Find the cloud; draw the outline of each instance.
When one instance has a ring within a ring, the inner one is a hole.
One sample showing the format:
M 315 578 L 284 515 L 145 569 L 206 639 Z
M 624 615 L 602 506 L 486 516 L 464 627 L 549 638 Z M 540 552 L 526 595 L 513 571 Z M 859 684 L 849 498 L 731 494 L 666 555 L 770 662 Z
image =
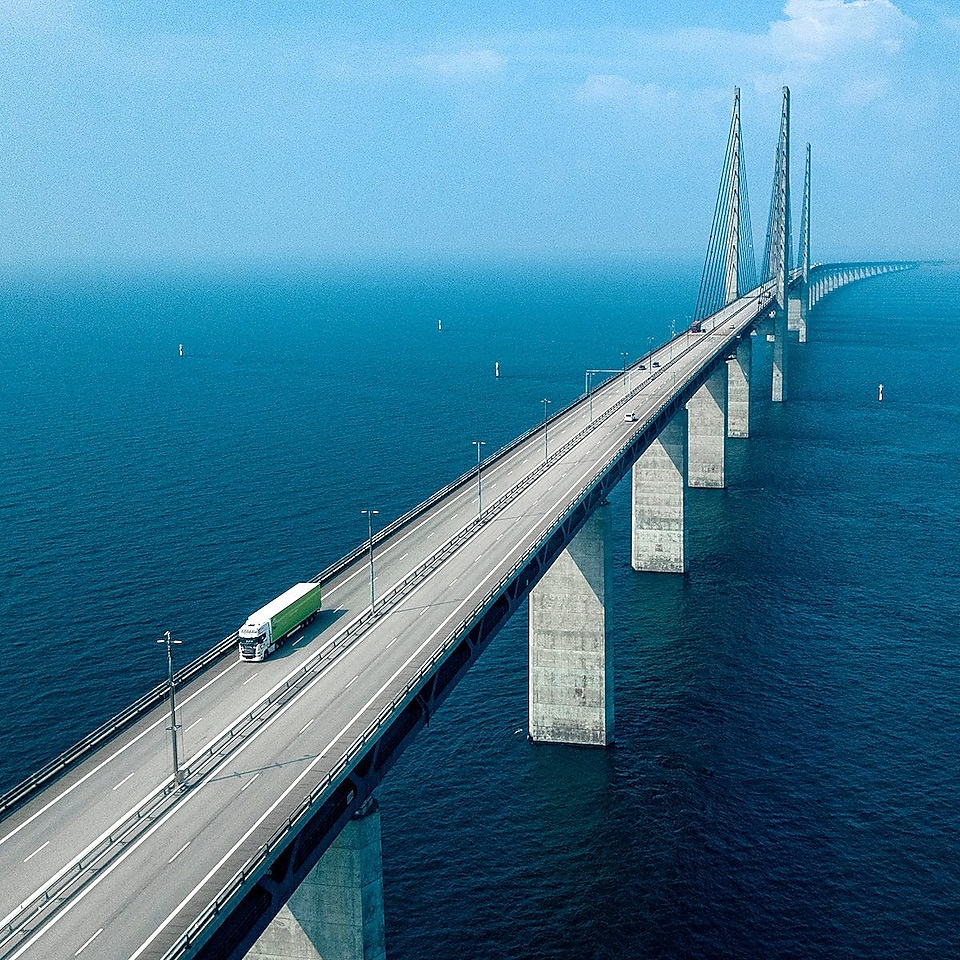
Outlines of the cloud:
M 423 56 L 416 62 L 428 74 L 446 80 L 462 80 L 475 77 L 490 76 L 501 73 L 506 67 L 507 61 L 505 57 L 490 49 L 462 51 L 450 54 L 435 54 Z
M 782 16 L 763 30 L 751 32 L 692 27 L 660 32 L 636 31 L 618 36 L 608 33 L 581 38 L 578 63 L 571 59 L 569 68 L 583 71 L 576 93 L 577 101 L 586 106 L 616 105 L 626 112 L 672 112 L 685 105 L 695 110 L 704 105 L 727 100 L 730 86 L 751 84 L 760 95 L 778 98 L 782 86 L 823 91 L 830 99 L 859 109 L 890 96 L 907 61 L 905 55 L 918 26 L 890 0 L 786 0 Z M 727 90 L 727 95 L 716 97 L 717 90 Z M 593 56 L 593 62 L 583 62 L 584 55 Z
M 889 0 L 787 0 L 784 19 L 771 24 L 767 39 L 772 53 L 787 62 L 801 62 L 815 64 L 863 53 L 898 54 L 916 29 L 916 23 L 904 14 Z

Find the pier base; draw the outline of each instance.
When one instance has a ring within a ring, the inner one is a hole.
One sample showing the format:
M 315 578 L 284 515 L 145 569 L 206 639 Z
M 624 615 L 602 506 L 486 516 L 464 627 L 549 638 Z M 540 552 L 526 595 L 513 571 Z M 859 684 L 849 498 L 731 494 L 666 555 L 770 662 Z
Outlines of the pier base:
M 723 366 L 713 373 L 687 404 L 688 418 L 688 483 L 690 487 L 705 488 L 725 488 L 725 443 L 727 431 L 727 368 Z
M 752 367 L 752 340 L 749 336 L 742 339 L 738 345 L 733 358 L 728 361 L 727 366 L 728 381 L 727 386 L 727 436 L 731 438 L 749 439 L 750 431 L 750 391 Z
M 609 547 L 609 505 L 600 506 L 529 594 L 529 735 L 535 741 L 593 745 L 605 745 L 613 742 L 614 709 L 612 651 L 607 642 L 605 608 L 610 576 Z
M 632 470 L 632 566 L 636 571 L 678 573 L 687 572 L 687 531 L 685 519 L 687 445 L 687 414 L 682 409 L 670 422 L 637 461 Z
M 365 806 L 348 824 L 246 955 L 247 960 L 385 960 L 385 948 L 380 813 L 374 800 Z

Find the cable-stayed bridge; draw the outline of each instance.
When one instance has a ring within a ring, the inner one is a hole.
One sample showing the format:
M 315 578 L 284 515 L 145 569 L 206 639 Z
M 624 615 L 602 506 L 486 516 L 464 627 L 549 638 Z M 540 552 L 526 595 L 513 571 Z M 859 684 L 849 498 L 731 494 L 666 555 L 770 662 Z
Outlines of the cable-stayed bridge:
M 810 152 L 807 148 L 798 261 L 791 264 L 789 94 L 785 89 L 765 249 L 758 280 L 754 261 L 737 94 L 694 325 L 550 417 L 508 445 L 314 578 L 323 588 L 323 611 L 264 663 L 239 661 L 235 634 L 177 676 L 175 720 L 201 748 L 170 765 L 172 690 L 162 686 L 0 800 L 0 958 L 194 958 L 383 956 L 382 886 L 375 790 L 400 754 L 519 606 L 529 598 L 530 641 L 529 732 L 533 740 L 605 746 L 615 738 L 612 675 L 605 628 L 609 575 L 606 497 L 630 473 L 632 485 L 632 566 L 638 571 L 685 572 L 689 567 L 685 502 L 688 486 L 723 488 L 727 439 L 749 438 L 751 403 L 786 400 L 791 327 L 804 339 L 817 300 L 844 283 L 911 266 L 907 263 L 819 264 L 810 263 Z M 770 367 L 753 362 L 756 337 L 774 340 Z

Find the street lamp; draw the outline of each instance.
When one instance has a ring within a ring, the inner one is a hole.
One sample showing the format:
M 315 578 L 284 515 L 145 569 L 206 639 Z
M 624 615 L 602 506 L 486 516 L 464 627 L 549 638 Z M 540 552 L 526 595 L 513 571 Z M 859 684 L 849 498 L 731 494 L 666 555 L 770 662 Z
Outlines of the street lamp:
M 551 400 L 547 398 L 543 398 L 542 401 L 543 405 L 544 427 L 544 456 L 545 462 L 548 457 L 548 443 L 547 420 L 547 410 L 548 406 L 551 402 Z
M 373 539 L 373 516 L 379 514 L 379 510 L 362 509 L 361 515 L 367 515 L 368 521 L 369 556 L 371 612 L 375 611 L 375 583 L 374 562 Z
M 621 351 L 620 355 L 622 359 L 623 384 L 625 393 L 627 392 L 626 369 L 627 365 L 627 361 L 629 354 L 627 351 Z
M 184 781 L 184 777 L 178 766 L 178 755 L 177 732 L 175 694 L 172 648 L 173 644 L 182 644 L 181 640 L 173 639 L 169 630 L 165 631 L 162 637 L 157 639 L 156 643 L 165 643 L 167 648 L 170 713 L 170 729 L 172 737 L 172 756 L 174 780 L 177 785 L 181 785 Z
M 471 442 L 477 447 L 477 474 L 478 496 L 478 519 L 482 514 L 482 497 L 481 474 L 481 448 L 485 445 L 485 441 L 475 440 Z

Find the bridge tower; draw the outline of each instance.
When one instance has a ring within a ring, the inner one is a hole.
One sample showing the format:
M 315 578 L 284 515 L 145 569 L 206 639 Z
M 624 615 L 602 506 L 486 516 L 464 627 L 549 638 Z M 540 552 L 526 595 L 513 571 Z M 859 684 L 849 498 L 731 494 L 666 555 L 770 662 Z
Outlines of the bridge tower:
M 749 202 L 743 155 L 740 119 L 740 89 L 735 87 L 730 128 L 715 210 L 694 315 L 696 321 L 710 315 L 756 285 L 756 266 L 753 247 Z
M 742 146 L 740 124 L 740 89 L 735 87 L 731 124 L 728 147 L 728 164 L 729 168 L 727 214 L 725 284 L 725 304 L 737 300 L 739 287 L 738 278 L 740 226 L 740 174 L 742 154 Z
M 806 148 L 804 186 L 801 215 L 800 236 L 799 261 L 804 291 L 809 284 L 810 263 L 810 213 L 811 191 L 811 145 L 807 143 Z
M 774 347 L 772 389 L 771 398 L 773 402 L 782 402 L 787 397 L 787 354 L 786 350 L 788 297 L 791 241 L 789 166 L 790 102 L 789 88 L 785 86 L 783 90 L 783 99 L 779 140 L 777 150 L 764 259 L 764 281 L 775 280 L 775 294 L 776 304 L 774 330 L 775 341 Z
M 789 299 L 788 312 L 788 330 L 799 332 L 799 342 L 806 342 L 806 320 L 810 305 L 810 289 L 809 285 L 810 265 L 810 195 L 811 173 L 811 147 L 809 142 L 806 146 L 806 158 L 800 232 L 798 264 L 800 275 Z

